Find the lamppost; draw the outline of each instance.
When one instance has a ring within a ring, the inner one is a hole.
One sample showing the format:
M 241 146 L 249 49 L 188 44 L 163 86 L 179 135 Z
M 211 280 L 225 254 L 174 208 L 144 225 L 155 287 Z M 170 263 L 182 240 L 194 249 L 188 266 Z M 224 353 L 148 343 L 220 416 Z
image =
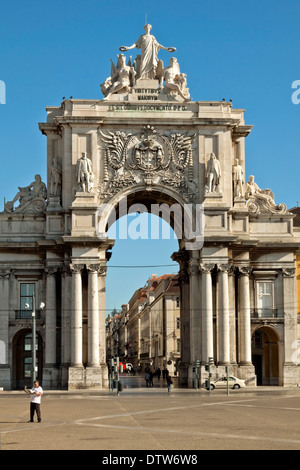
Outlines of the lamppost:
M 32 378 L 34 383 L 36 379 L 37 366 L 36 368 L 36 313 L 35 298 L 35 294 L 33 294 L 32 299 Z M 25 310 L 29 310 L 30 306 L 27 302 L 24 306 Z M 40 304 L 40 310 L 44 309 L 45 305 L 42 301 Z

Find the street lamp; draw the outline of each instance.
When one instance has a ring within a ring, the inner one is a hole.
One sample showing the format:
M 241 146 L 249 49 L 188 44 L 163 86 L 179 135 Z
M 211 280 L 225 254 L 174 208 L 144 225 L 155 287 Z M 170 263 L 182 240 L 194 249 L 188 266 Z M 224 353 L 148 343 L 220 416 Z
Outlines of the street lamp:
M 33 294 L 32 299 L 32 378 L 34 383 L 36 379 L 37 366 L 36 368 L 36 317 L 35 298 L 35 294 Z M 41 302 L 40 305 L 40 310 L 43 310 L 45 306 L 45 303 Z M 24 306 L 25 310 L 29 310 L 30 306 L 27 302 Z

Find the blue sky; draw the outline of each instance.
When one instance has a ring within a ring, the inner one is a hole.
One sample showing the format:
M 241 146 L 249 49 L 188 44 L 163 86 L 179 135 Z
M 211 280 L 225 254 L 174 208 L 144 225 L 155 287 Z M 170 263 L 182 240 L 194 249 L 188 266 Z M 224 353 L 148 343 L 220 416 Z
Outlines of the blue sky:
M 292 82 L 300 80 L 299 59 L 300 42 L 299 33 L 300 2 L 295 0 L 279 1 L 264 0 L 247 2 L 218 0 L 213 2 L 193 1 L 137 1 L 125 2 L 105 0 L 53 0 L 49 2 L 0 0 L 1 25 L 0 30 L 0 79 L 6 84 L 6 104 L 0 104 L 0 211 L 3 210 L 3 199 L 11 200 L 17 192 L 17 187 L 29 184 L 37 172 L 46 180 L 46 138 L 39 132 L 38 123 L 46 120 L 45 106 L 60 105 L 63 96 L 78 98 L 102 98 L 99 86 L 110 73 L 110 58 L 115 59 L 121 45 L 131 45 L 143 32 L 146 12 L 148 22 L 153 25 L 152 33 L 163 46 L 176 46 L 176 54 L 181 70 L 187 74 L 189 91 L 193 100 L 232 100 L 234 108 L 244 108 L 246 124 L 255 125 L 246 142 L 246 175 L 254 174 L 260 188 L 272 188 L 276 202 L 285 202 L 289 208 L 295 206 L 300 198 L 298 186 L 299 174 L 299 140 L 300 106 L 292 103 Z M 128 241 L 116 242 L 110 265 L 142 265 L 151 266 L 172 264 L 170 254 L 177 249 L 177 241 Z M 173 266 L 159 268 L 110 268 L 108 273 L 107 308 L 118 308 L 127 301 L 136 288 L 143 285 L 152 273 L 173 272 Z M 160 59 L 169 61 L 168 52 L 160 51 Z

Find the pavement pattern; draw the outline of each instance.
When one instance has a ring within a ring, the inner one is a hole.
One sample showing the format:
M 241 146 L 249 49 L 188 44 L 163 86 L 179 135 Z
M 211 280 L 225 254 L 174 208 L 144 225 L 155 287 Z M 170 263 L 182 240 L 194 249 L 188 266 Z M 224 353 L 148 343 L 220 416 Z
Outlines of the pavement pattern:
M 193 451 L 208 450 L 300 450 L 300 388 L 265 387 L 231 390 L 228 396 L 226 390 L 206 391 L 174 388 L 169 395 L 165 384 L 161 383 L 147 389 L 141 381 L 140 386 L 130 387 L 130 378 L 119 396 L 115 391 L 84 390 L 80 391 L 45 391 L 42 401 L 42 423 L 29 423 L 29 397 L 22 391 L 0 391 L 0 450 L 93 450 L 104 451 L 104 456 L 110 451 L 146 451 L 151 454 L 182 452 L 192 456 Z

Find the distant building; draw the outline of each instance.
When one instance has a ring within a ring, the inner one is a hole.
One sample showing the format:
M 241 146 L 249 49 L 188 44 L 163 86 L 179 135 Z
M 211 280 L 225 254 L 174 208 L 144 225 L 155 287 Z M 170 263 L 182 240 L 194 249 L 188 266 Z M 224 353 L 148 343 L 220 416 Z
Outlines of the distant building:
M 119 356 L 124 360 L 133 364 L 136 369 L 140 367 L 143 371 L 147 366 L 154 370 L 166 368 L 173 374 L 177 374 L 180 364 L 180 292 L 178 275 L 166 275 L 158 276 L 154 275 L 148 280 L 146 286 L 137 290 L 128 303 L 128 311 L 124 310 L 122 314 L 107 320 L 107 324 L 114 323 L 115 327 L 110 330 L 121 346 Z M 108 337 L 108 344 L 112 345 L 114 341 L 113 337 Z M 111 351 L 114 346 L 110 346 Z

